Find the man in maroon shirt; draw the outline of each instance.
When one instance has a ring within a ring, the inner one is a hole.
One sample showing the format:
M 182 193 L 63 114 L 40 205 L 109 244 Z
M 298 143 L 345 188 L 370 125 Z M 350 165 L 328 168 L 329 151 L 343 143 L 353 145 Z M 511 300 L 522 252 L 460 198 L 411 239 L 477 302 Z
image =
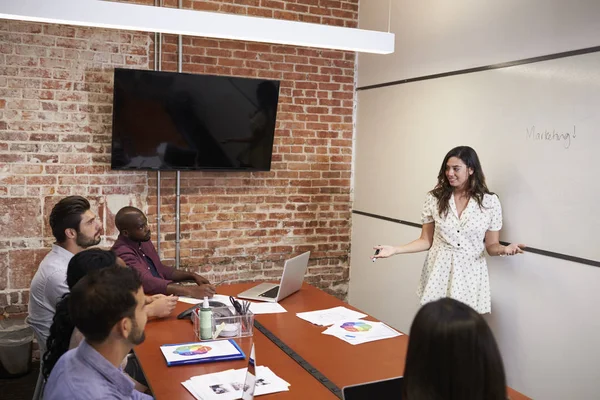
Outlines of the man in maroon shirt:
M 137 208 L 128 206 L 119 210 L 115 218 L 115 224 L 120 233 L 112 248 L 116 255 L 123 259 L 128 266 L 138 271 L 142 280 L 144 292 L 151 295 L 158 294 L 185 296 L 201 299 L 206 296 L 211 297 L 215 294 L 215 289 L 207 279 L 195 273 L 177 269 L 167 266 L 162 263 L 156 250 L 150 240 L 151 234 L 145 214 Z M 197 285 L 181 285 L 177 283 L 183 281 L 194 281 Z

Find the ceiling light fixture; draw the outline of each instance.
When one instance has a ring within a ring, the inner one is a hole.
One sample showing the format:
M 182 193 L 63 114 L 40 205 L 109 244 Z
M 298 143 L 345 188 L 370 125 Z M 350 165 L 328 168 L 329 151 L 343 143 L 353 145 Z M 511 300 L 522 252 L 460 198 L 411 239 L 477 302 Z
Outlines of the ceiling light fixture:
M 311 47 L 371 53 L 382 54 L 394 53 L 394 33 L 292 21 L 232 14 L 210 12 L 95 0 L 5 0 L 0 3 L 0 18 L 15 20 L 128 30 L 154 32 L 191 36 L 207 37 Z

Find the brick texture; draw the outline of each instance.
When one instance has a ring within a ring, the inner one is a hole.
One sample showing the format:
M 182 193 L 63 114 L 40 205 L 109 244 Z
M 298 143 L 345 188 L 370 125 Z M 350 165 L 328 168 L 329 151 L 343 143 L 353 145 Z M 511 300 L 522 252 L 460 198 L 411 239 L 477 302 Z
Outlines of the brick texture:
M 348 52 L 196 37 L 183 37 L 183 72 L 225 75 L 281 80 L 281 87 L 271 172 L 236 173 L 181 172 L 181 266 L 204 273 L 213 280 L 252 281 L 279 277 L 285 258 L 309 249 L 312 253 L 308 281 L 344 299 L 347 290 L 351 213 L 351 180 L 355 66 L 355 53 Z M 104 223 L 105 233 L 101 246 L 109 247 L 117 234 L 113 216 L 122 206 L 133 205 L 144 209 L 156 231 L 156 173 L 110 171 L 110 150 L 112 111 L 112 77 L 114 67 L 153 69 L 154 34 L 135 32 L 0 20 L 0 312 L 19 313 L 26 310 L 29 282 L 53 240 L 47 221 L 49 213 L 56 200 L 75 193 L 87 197 Z M 352 27 L 357 27 L 358 0 L 183 0 L 184 8 Z M 161 253 L 167 264 L 175 264 L 175 173 L 161 174 Z M 162 70 L 177 71 L 177 37 L 163 35 Z M 165 0 L 165 7 L 176 7 L 177 0 Z M 152 0 L 138 0 L 129 2 L 152 5 Z

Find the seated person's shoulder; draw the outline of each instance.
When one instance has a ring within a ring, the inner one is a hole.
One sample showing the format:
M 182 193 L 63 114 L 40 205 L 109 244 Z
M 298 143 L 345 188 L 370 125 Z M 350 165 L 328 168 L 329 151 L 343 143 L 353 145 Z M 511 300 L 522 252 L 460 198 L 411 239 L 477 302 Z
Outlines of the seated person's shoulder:
M 44 399 L 50 400 L 57 399 L 64 399 L 68 400 L 77 398 L 78 394 L 73 386 L 75 382 L 72 376 L 73 372 L 78 370 L 78 368 L 73 368 L 73 355 L 74 351 L 68 351 L 63 355 L 62 355 L 52 370 L 44 389 Z
M 132 247 L 127 244 L 123 243 L 115 242 L 111 249 L 117 256 L 121 257 L 124 255 L 137 256 L 136 252 Z
M 47 302 L 51 303 L 55 307 L 57 302 L 60 300 L 61 296 L 68 292 L 68 287 L 66 281 L 66 275 L 65 271 L 60 270 L 56 270 L 46 274 L 43 284 L 44 295 Z
M 66 284 L 65 280 L 66 278 L 66 272 L 65 270 L 53 269 L 55 270 L 48 271 L 46 274 L 46 283 L 50 282 L 52 283 L 57 282 Z
M 70 350 L 61 357 L 52 371 L 47 384 L 44 390 L 44 399 L 49 400 L 94 399 L 108 399 L 115 398 L 115 390 L 109 386 L 103 377 L 98 376 L 96 372 L 89 368 L 76 357 L 77 348 Z

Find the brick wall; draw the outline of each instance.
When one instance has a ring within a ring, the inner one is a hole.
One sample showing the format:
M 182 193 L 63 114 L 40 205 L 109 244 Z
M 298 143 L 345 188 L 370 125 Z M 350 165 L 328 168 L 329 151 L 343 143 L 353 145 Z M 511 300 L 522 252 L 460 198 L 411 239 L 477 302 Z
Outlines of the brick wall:
M 352 140 L 354 96 L 354 53 L 235 41 L 183 37 L 183 71 L 282 80 L 271 172 L 233 173 L 181 172 L 181 265 L 202 271 L 213 279 L 258 280 L 279 275 L 285 258 L 306 250 L 312 250 L 308 281 L 343 298 L 347 289 L 350 231 Z M 110 171 L 110 149 L 112 108 L 112 75 L 114 67 L 153 68 L 154 34 L 0 20 L 0 312 L 16 313 L 26 311 L 30 280 L 53 240 L 47 221 L 52 205 L 64 195 L 79 194 L 88 197 L 103 220 L 106 234 L 101 245 L 109 247 L 116 234 L 113 216 L 120 207 L 130 204 L 148 211 L 149 221 L 156 221 L 156 173 Z M 335 1 L 301 0 L 185 1 L 183 7 L 356 27 L 359 0 Z M 168 264 L 175 262 L 175 173 L 161 174 L 161 252 Z M 163 36 L 163 71 L 177 71 L 176 36 Z M 177 4 L 171 0 L 165 6 Z

